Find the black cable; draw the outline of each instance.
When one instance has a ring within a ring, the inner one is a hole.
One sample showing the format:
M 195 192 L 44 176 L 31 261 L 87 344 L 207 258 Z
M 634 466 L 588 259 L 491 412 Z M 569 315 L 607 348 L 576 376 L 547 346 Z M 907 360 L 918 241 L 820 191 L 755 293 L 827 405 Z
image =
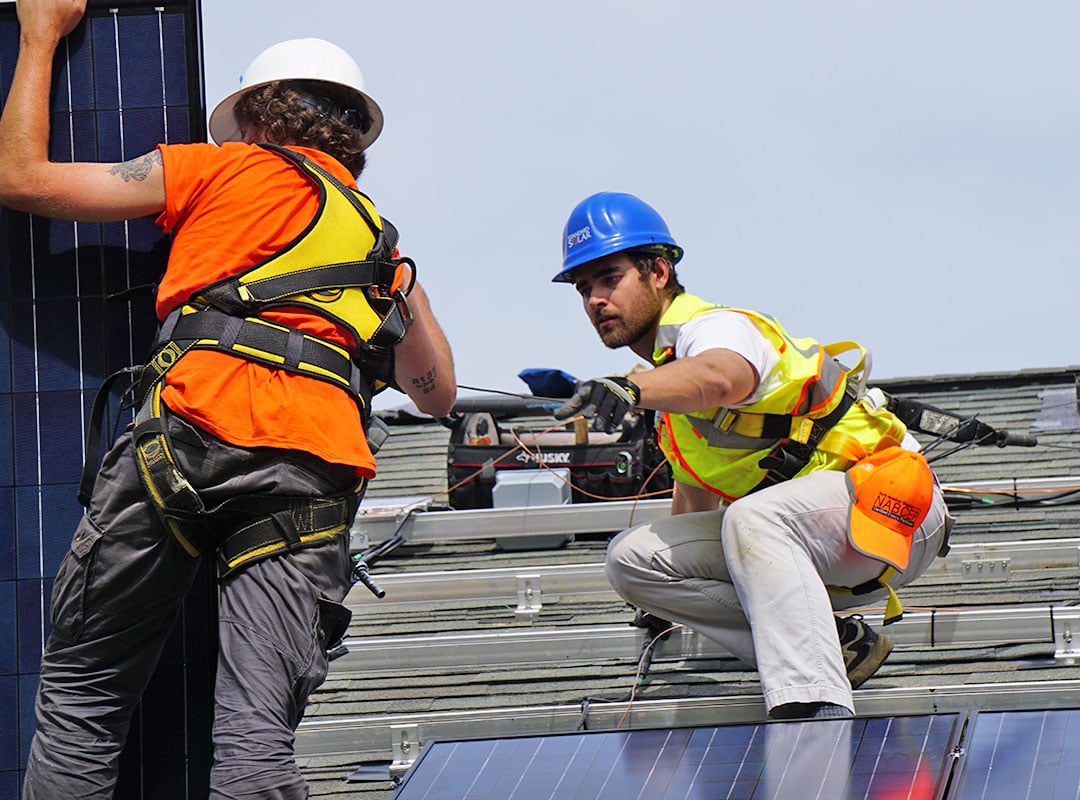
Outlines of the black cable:
M 552 398 L 542 397 L 531 394 L 469 386 L 461 384 L 457 384 L 457 388 L 466 390 L 486 393 L 503 395 L 522 399 L 561 402 L 566 398 Z

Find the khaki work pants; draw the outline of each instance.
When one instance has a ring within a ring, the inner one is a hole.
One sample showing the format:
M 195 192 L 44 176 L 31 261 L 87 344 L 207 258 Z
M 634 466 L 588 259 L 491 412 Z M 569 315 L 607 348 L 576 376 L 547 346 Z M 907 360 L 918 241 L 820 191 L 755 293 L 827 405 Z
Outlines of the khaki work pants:
M 758 670 L 767 709 L 790 703 L 828 702 L 854 710 L 852 693 L 842 658 L 833 610 L 870 606 L 885 597 L 884 591 L 857 596 L 829 592 L 825 585 L 853 587 L 876 579 L 885 565 L 854 550 L 848 540 L 849 495 L 843 472 L 822 471 L 785 482 L 739 499 L 722 511 L 678 515 L 623 531 L 609 545 L 605 574 L 618 593 L 635 606 L 665 619 L 680 623 L 721 645 L 735 657 Z M 935 558 L 951 524 L 939 488 L 935 486 L 932 506 L 921 527 L 915 531 L 909 566 L 890 583 L 896 590 L 918 577 Z

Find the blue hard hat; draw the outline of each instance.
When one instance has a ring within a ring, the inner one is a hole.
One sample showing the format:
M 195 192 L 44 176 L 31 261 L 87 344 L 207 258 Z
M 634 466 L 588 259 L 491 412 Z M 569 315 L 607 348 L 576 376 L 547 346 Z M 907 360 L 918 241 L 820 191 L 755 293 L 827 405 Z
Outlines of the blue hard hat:
M 626 250 L 658 245 L 667 247 L 673 265 L 683 257 L 683 250 L 675 242 L 664 220 L 653 208 L 637 197 L 628 193 L 599 192 L 581 201 L 572 211 L 564 229 L 563 242 L 563 266 L 552 282 L 570 282 L 571 272 L 577 267 L 601 257 Z

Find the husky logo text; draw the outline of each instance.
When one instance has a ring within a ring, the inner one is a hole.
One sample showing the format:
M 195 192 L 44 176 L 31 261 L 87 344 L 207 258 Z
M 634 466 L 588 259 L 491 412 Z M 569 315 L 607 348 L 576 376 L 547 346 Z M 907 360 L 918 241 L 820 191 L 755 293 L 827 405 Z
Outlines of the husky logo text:
M 522 452 L 517 455 L 515 460 L 527 464 L 535 463 L 538 464 L 571 464 L 571 455 L 569 451 L 559 452 L 542 452 L 538 450 L 535 454 L 527 452 Z

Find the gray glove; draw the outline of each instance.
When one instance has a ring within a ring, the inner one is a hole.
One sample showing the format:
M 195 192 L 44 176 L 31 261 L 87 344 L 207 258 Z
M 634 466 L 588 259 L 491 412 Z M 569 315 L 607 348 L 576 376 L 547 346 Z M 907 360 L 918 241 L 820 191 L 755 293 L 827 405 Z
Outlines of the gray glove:
M 561 406 L 553 411 L 553 416 L 557 419 L 565 419 L 580 413 L 587 419 L 592 418 L 592 430 L 609 433 L 618 429 L 627 413 L 635 408 L 640 399 L 640 388 L 627 378 L 622 376 L 609 376 L 586 381 L 579 385 L 574 395 Z

